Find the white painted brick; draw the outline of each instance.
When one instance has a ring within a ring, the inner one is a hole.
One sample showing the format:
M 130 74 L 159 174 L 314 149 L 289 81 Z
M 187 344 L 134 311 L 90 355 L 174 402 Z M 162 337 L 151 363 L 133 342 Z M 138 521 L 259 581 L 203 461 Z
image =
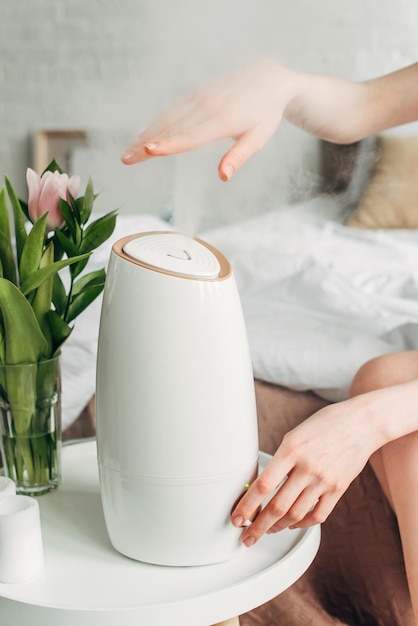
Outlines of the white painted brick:
M 228 186 L 216 180 L 216 167 L 221 151 L 218 147 L 194 158 L 194 193 L 188 192 L 186 157 L 168 160 L 165 164 L 125 168 L 119 164 L 119 151 L 168 103 L 199 83 L 261 55 L 268 54 L 307 71 L 329 72 L 360 80 L 391 71 L 418 59 L 418 3 L 414 0 L 261 0 L 119 0 L 1 0 L 0 27 L 0 172 L 8 172 L 21 194 L 25 196 L 25 167 L 31 163 L 29 139 L 40 128 L 85 128 L 95 140 L 87 153 L 76 155 L 84 180 L 91 173 L 98 188 L 103 188 L 103 208 L 123 204 L 126 211 L 153 210 L 164 214 L 182 199 L 199 206 L 202 225 L 210 224 L 212 214 L 219 222 L 285 203 L 306 188 L 306 177 L 315 171 L 313 140 L 297 130 L 284 126 L 263 152 Z

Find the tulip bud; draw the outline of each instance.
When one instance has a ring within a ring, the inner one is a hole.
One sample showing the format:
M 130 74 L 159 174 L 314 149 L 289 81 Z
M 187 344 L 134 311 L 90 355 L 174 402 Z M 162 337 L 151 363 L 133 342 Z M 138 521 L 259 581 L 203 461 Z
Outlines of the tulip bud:
M 48 230 L 53 230 L 58 227 L 60 228 L 65 224 L 60 208 L 60 198 L 69 202 L 70 196 L 77 197 L 80 181 L 79 176 L 72 176 L 70 179 L 67 174 L 63 173 L 47 171 L 41 177 L 32 169 L 28 167 L 26 176 L 29 194 L 28 203 L 28 212 L 33 223 L 44 213 L 48 212 L 46 224 Z

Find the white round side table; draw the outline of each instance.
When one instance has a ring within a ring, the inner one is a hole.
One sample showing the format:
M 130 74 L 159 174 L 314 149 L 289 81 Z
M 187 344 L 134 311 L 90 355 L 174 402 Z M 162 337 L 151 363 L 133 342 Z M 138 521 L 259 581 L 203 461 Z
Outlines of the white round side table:
M 217 623 L 238 623 L 237 618 L 229 620 L 262 604 L 279 594 L 295 582 L 313 561 L 320 543 L 320 526 L 286 531 L 264 537 L 254 546 L 228 562 L 201 567 L 168 567 L 146 564 L 124 557 L 111 546 L 106 529 L 101 505 L 95 440 L 83 440 L 63 448 L 63 480 L 58 490 L 39 498 L 46 568 L 39 577 L 29 582 L 16 584 L 0 584 L 0 623 L 9 626 L 32 626 L 35 622 L 47 626 L 91 626 L 93 622 L 105 626 L 158 626 L 164 624 L 187 626 L 206 626 Z M 270 457 L 261 452 L 260 465 L 265 466 Z

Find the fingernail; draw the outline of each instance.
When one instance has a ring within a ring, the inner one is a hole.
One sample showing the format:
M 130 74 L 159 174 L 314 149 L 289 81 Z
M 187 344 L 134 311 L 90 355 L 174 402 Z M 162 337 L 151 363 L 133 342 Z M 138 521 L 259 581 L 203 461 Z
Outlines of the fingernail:
M 243 526 L 244 522 L 244 518 L 241 516 L 237 516 L 232 519 L 232 523 L 236 526 L 240 527 Z
M 156 149 L 157 148 L 159 144 L 156 142 L 149 142 L 144 145 L 145 149 L 148 150 L 152 151 Z
M 125 160 L 130 160 L 134 158 L 135 156 L 135 152 L 131 149 L 129 149 L 122 154 L 122 159 Z
M 224 173 L 226 180 L 230 180 L 230 179 L 234 173 L 234 167 L 231 165 L 226 165 L 223 171 L 224 171 Z
M 250 547 L 254 545 L 256 541 L 254 537 L 250 536 L 248 537 L 246 537 L 243 542 L 246 547 Z

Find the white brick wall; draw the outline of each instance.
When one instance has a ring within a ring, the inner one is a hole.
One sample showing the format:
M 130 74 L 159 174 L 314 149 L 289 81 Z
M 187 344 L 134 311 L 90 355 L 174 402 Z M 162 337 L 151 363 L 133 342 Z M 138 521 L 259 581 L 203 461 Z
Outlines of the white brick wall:
M 418 2 L 412 0 L 183 0 L 0 0 L 0 173 L 7 172 L 15 183 L 20 194 L 25 195 L 24 171 L 31 160 L 30 139 L 39 128 L 85 128 L 89 134 L 89 147 L 75 151 L 73 164 L 85 181 L 90 173 L 98 189 L 103 189 L 98 206 L 105 209 L 123 205 L 125 211 L 153 211 L 162 215 L 174 210 L 190 223 L 190 211 L 199 216 L 199 226 L 212 224 L 208 216 L 223 221 L 285 203 L 313 183 L 305 183 L 314 169 L 315 141 L 289 126 L 283 126 L 266 149 L 227 186 L 217 180 L 216 167 L 222 147 L 217 146 L 189 155 L 157 161 L 133 168 L 126 168 L 119 163 L 119 153 L 162 107 L 198 83 L 266 53 L 305 70 L 336 73 L 349 78 L 362 79 L 390 71 L 418 59 Z

